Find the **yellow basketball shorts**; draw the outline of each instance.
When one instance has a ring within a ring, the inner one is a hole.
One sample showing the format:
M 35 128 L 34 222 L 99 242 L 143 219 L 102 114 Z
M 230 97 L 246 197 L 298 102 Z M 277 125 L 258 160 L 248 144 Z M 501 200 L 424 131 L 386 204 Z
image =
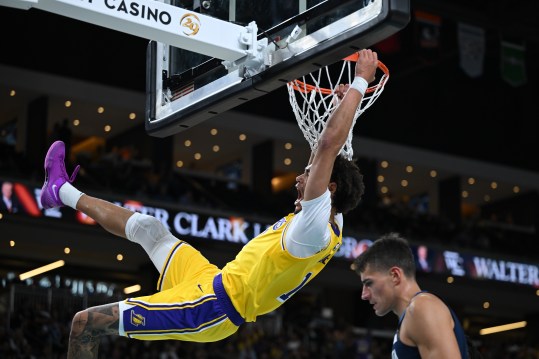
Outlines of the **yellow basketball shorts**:
M 235 333 L 244 320 L 233 306 L 222 284 L 221 276 L 219 268 L 209 262 L 201 253 L 185 242 L 179 241 L 177 245 L 171 249 L 158 282 L 158 293 L 147 296 L 129 298 L 120 303 L 120 335 L 143 340 L 178 340 L 200 342 L 211 342 L 221 340 Z

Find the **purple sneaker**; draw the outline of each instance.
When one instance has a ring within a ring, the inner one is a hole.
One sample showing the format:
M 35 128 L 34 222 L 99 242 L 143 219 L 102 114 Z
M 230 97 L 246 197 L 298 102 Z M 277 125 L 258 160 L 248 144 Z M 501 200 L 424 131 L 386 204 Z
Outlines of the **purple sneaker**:
M 69 179 L 67 175 L 64 162 L 65 156 L 65 144 L 61 141 L 55 141 L 49 149 L 45 158 L 44 169 L 45 167 L 45 181 L 42 188 L 40 200 L 43 208 L 46 209 L 65 206 L 60 199 L 59 191 L 61 186 L 67 182 L 73 182 L 81 166 L 77 166 Z

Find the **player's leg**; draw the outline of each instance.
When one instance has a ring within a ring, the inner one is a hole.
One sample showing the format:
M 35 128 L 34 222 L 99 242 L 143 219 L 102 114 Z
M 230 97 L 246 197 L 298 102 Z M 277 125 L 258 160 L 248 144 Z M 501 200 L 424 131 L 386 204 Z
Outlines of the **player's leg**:
M 128 219 L 134 212 L 105 201 L 86 195 L 71 185 L 77 174 L 80 166 L 76 167 L 71 177 L 68 177 L 65 167 L 65 144 L 61 141 L 57 141 L 52 144 L 47 153 L 45 160 L 45 181 L 41 193 L 41 203 L 44 209 L 67 206 L 81 211 L 95 220 L 106 230 L 116 235 L 126 238 L 125 231 L 125 226 Z
M 95 220 L 105 229 L 109 232 L 118 236 L 125 238 L 142 246 L 157 269 L 161 274 L 170 251 L 177 244 L 179 240 L 171 234 L 169 230 L 155 217 L 131 211 L 124 208 L 103 200 L 83 194 L 76 204 L 76 208 Z M 66 187 L 72 187 L 68 182 L 63 188 Z
M 156 268 L 161 272 L 169 252 L 176 244 L 178 239 L 171 235 L 167 228 L 158 220 L 154 217 L 137 213 L 103 200 L 85 194 L 70 184 L 74 181 L 79 168 L 78 166 L 69 178 L 65 168 L 65 146 L 63 142 L 57 141 L 51 145 L 45 159 L 45 180 L 41 193 L 41 202 L 44 209 L 67 206 L 79 210 L 93 219 L 107 231 L 122 238 L 126 238 L 141 245 L 149 255 Z
M 82 194 L 76 203 L 75 208 L 93 219 L 107 231 L 115 235 L 123 238 L 127 238 L 125 230 L 128 219 L 132 216 L 135 212 L 98 198 L 93 197 L 85 194 Z M 63 198 L 62 194 L 72 190 L 78 191 L 71 184 L 67 183 L 60 189 L 60 198 Z
M 119 321 L 119 303 L 112 303 L 104 305 L 89 308 L 77 313 L 73 318 L 69 340 L 67 359 L 80 358 L 98 358 L 98 350 L 100 342 L 102 336 L 107 335 L 118 335 Z

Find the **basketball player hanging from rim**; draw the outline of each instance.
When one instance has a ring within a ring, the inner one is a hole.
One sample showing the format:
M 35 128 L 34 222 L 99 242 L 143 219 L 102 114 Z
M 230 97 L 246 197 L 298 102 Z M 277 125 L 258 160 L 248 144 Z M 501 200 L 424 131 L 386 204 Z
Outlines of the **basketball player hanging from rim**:
M 186 242 L 173 236 L 156 218 L 131 211 L 81 192 L 72 185 L 79 167 L 68 177 L 64 163 L 64 144 L 59 141 L 52 144 L 45 158 L 45 182 L 42 189 L 41 202 L 44 208 L 67 206 L 81 211 L 95 220 L 108 232 L 140 244 L 145 250 L 160 274 L 155 294 L 89 308 L 76 313 L 72 320 L 67 358 L 97 358 L 101 335 L 119 335 L 142 340 L 163 340 L 170 339 L 200 342 L 218 341 L 235 333 L 243 322 L 255 322 L 257 317 L 276 309 L 317 275 L 327 264 L 341 245 L 343 225 L 343 215 L 357 206 L 364 191 L 363 178 L 357 165 L 339 154 L 351 131 L 355 113 L 370 82 L 374 80 L 378 62 L 377 53 L 366 49 L 361 51 L 355 66 L 355 77 L 350 85 L 339 85 L 336 93 L 342 98 L 321 133 L 304 172 L 296 178 L 297 197 L 294 212 L 287 215 L 245 245 L 234 259 L 220 270 Z

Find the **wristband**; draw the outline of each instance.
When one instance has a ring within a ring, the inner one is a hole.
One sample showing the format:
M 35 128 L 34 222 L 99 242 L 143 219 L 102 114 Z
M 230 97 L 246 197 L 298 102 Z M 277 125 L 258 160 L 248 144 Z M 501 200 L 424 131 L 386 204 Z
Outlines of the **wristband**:
M 362 95 L 363 97 L 366 91 L 368 87 L 368 83 L 364 78 L 357 76 L 356 76 L 350 86 L 350 88 L 353 88 L 360 92 Z

